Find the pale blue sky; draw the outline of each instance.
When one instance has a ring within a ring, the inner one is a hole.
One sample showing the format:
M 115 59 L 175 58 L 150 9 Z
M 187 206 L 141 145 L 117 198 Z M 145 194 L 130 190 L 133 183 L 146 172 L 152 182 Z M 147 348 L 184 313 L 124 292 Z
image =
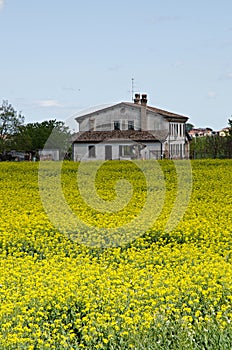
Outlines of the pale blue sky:
M 26 122 L 39 121 L 55 118 L 59 120 L 65 120 L 79 111 L 92 106 L 123 101 L 131 101 L 131 80 L 133 76 L 135 92 L 147 93 L 150 105 L 189 116 L 189 121 L 197 127 L 211 127 L 216 130 L 226 126 L 232 113 L 232 0 L 199 0 L 193 1 L 175 0 L 120 0 L 116 1 L 104 0 L 64 0 L 0 0 L 0 41 L 1 45 L 0 68 L 0 100 L 7 99 L 18 111 L 22 111 Z

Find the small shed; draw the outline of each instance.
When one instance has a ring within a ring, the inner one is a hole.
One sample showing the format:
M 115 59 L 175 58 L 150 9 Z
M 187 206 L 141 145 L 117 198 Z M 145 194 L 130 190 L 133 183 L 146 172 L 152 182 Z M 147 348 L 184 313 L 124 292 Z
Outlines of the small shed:
M 42 149 L 44 150 L 39 150 L 39 156 L 40 160 L 51 160 L 56 161 L 60 160 L 60 154 L 59 149 Z

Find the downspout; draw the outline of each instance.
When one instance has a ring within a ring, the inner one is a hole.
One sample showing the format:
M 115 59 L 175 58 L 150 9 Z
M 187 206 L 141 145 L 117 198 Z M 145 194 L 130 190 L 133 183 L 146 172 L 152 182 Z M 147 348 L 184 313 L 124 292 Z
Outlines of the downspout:
M 161 146 L 160 151 L 160 158 L 163 159 L 163 144 L 161 140 L 160 142 Z

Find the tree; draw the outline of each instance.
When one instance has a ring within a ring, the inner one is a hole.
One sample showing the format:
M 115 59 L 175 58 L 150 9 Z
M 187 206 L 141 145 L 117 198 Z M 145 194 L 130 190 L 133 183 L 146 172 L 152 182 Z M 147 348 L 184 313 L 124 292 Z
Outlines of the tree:
M 194 125 L 190 123 L 186 123 L 186 130 L 187 132 L 191 131 L 194 127 Z
M 28 152 L 37 153 L 45 147 L 51 149 L 59 149 L 61 153 L 67 149 L 69 144 L 70 138 L 70 131 L 63 121 L 58 121 L 54 120 L 45 121 L 41 122 L 30 123 L 20 128 L 18 133 L 14 140 L 15 145 L 15 149 Z
M 21 114 L 21 112 L 17 113 L 14 109 L 11 104 L 9 104 L 7 100 L 3 100 L 2 106 L 0 108 L 0 152 L 3 152 L 11 149 L 11 146 L 14 135 L 16 135 L 20 130 L 24 122 L 24 118 Z
M 228 119 L 229 129 L 229 136 L 232 137 L 232 119 Z
M 227 156 L 228 158 L 232 158 L 232 119 L 228 119 L 229 129 L 228 133 L 227 134 L 225 140 L 226 138 L 226 150 Z

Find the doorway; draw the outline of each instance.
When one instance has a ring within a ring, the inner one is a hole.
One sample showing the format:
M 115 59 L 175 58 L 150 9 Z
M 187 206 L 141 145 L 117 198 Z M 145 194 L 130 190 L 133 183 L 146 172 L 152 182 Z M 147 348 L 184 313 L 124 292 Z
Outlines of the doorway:
M 108 145 L 106 145 L 105 148 L 105 160 L 112 160 L 112 146 Z

